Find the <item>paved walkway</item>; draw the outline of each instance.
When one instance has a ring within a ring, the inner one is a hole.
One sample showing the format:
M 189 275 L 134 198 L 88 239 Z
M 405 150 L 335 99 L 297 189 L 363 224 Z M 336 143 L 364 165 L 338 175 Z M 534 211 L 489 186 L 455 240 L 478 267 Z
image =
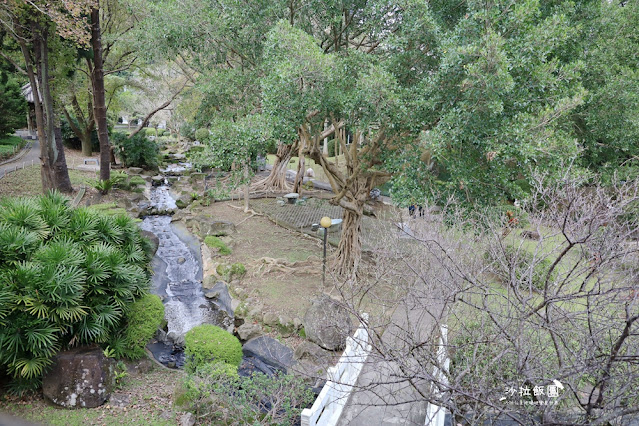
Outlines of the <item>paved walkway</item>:
M 425 422 L 427 405 L 414 387 L 406 380 L 401 379 L 406 375 L 400 371 L 400 363 L 382 358 L 373 348 L 356 384 L 355 389 L 344 409 L 338 425 L 342 426 L 351 425 L 418 425 L 423 426 Z M 427 310 L 434 314 L 440 312 L 441 307 L 435 295 L 426 300 L 423 295 L 428 293 L 420 291 L 419 300 L 414 296 L 407 298 L 396 308 L 389 325 L 382 335 L 381 347 L 392 348 L 402 355 L 407 352 L 406 345 L 412 342 L 427 341 L 438 326 Z M 425 391 L 429 383 L 417 383 L 417 387 Z M 412 366 L 412 368 L 423 368 L 420 366 Z M 401 363 L 406 368 L 404 359 Z
M 40 157 L 40 145 L 38 140 L 32 140 L 30 148 L 24 148 L 22 152 L 12 159 L 9 160 L 0 166 L 0 178 L 5 176 L 5 174 L 13 171 L 17 168 L 19 169 L 23 167 L 31 166 L 32 164 L 36 165 L 40 165 L 39 155 Z

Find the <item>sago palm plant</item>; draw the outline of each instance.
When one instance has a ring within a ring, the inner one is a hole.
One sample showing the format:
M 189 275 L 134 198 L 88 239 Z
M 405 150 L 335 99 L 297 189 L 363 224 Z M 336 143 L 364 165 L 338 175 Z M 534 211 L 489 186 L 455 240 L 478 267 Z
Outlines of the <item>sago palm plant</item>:
M 56 352 L 69 346 L 92 343 L 106 343 L 119 329 L 130 305 L 147 291 L 149 279 L 150 244 L 141 235 L 135 223 L 126 216 L 109 216 L 87 208 L 71 208 L 67 199 L 56 192 L 36 198 L 7 198 L 0 200 L 0 367 L 13 376 L 19 384 L 37 384 Z

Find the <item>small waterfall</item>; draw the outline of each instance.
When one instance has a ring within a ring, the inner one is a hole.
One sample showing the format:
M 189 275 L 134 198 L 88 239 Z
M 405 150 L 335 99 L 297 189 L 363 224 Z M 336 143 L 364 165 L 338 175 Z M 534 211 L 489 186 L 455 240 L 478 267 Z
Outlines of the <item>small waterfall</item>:
M 140 227 L 155 234 L 159 240 L 159 246 L 153 262 L 154 271 L 152 292 L 163 297 L 165 308 L 165 318 L 167 322 L 166 342 L 179 346 L 183 345 L 185 333 L 192 328 L 203 323 L 217 323 L 217 315 L 204 295 L 201 282 L 202 278 L 202 269 L 198 241 L 185 230 L 176 225 L 171 223 L 171 216 L 165 215 L 146 216 Z M 168 186 L 151 187 L 149 196 L 153 208 L 162 211 L 176 208 L 175 201 L 170 195 Z

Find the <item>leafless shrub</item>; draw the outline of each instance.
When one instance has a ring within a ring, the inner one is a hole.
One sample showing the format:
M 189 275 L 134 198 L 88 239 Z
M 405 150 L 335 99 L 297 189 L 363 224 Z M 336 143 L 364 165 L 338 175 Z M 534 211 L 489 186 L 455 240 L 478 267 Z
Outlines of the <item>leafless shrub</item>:
M 374 336 L 371 361 L 392 365 L 392 372 L 361 385 L 358 392 L 375 394 L 370 405 L 433 403 L 446 408 L 459 423 L 470 424 L 507 419 L 522 424 L 618 424 L 639 411 L 639 316 L 638 255 L 639 181 L 603 187 L 572 178 L 569 171 L 563 179 L 548 184 L 541 176 L 536 180 L 534 195 L 520 208 L 513 207 L 513 215 L 523 227 L 516 227 L 517 223 L 486 211 L 469 216 L 451 204 L 440 214 L 410 220 L 408 234 L 392 224 L 382 228 L 372 255 L 374 261 L 359 280 L 336 284 L 336 289 L 354 314 L 365 310 L 371 313 L 370 325 Z M 448 327 L 448 337 L 442 342 L 451 363 L 448 370 L 437 356 L 441 327 Z M 399 381 L 411 385 L 399 401 L 393 388 Z M 434 368 L 446 371 L 443 379 Z

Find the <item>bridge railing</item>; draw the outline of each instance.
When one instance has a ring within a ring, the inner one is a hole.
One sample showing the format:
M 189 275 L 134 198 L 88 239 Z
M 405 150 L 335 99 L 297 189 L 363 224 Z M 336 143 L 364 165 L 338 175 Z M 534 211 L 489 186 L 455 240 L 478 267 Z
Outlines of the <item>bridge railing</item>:
M 447 373 L 449 368 L 450 360 L 447 355 L 446 351 L 447 343 L 447 326 L 443 325 L 441 327 L 441 335 L 437 354 L 438 362 L 434 369 L 433 375 L 440 383 L 447 384 L 447 378 L 445 373 Z M 427 412 L 425 422 L 425 426 L 444 426 L 446 413 L 445 408 L 429 403 L 427 407 Z M 431 384 L 433 392 L 438 395 L 441 394 L 435 384 Z M 438 367 L 438 366 L 442 366 L 443 370 Z
M 346 347 L 336 366 L 327 369 L 327 381 L 311 408 L 303 410 L 301 414 L 301 426 L 329 426 L 336 425 L 355 385 L 371 350 L 367 325 L 368 321 L 368 314 L 364 313 L 361 324 L 352 337 L 347 338 Z

